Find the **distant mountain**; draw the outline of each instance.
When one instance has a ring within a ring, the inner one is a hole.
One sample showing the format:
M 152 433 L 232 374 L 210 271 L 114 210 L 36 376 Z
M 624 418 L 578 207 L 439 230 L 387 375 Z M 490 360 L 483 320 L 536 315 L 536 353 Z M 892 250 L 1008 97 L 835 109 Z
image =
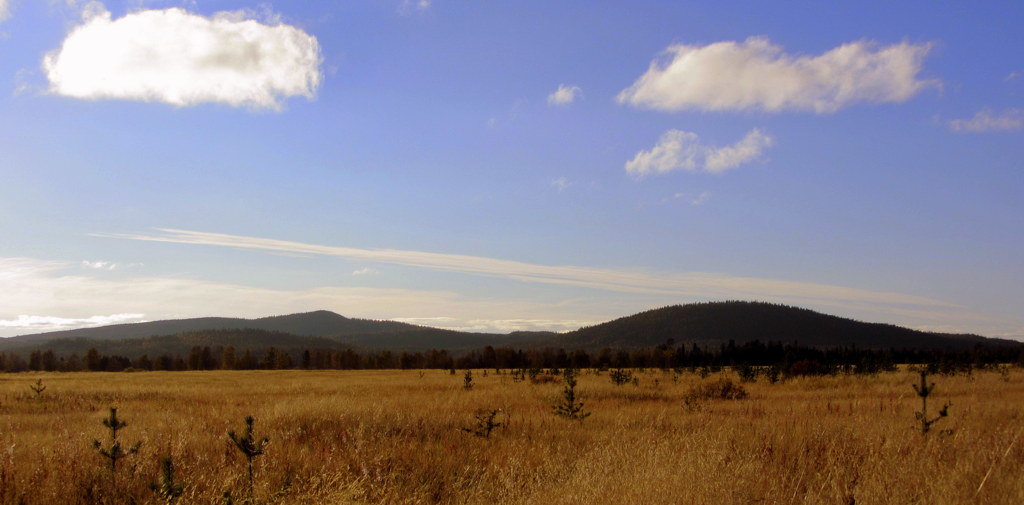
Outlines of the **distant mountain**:
M 660 345 L 671 339 L 676 345 L 696 343 L 701 346 L 717 346 L 732 340 L 739 344 L 753 340 L 797 343 L 803 346 L 823 348 L 853 346 L 868 349 L 901 348 L 938 349 L 967 349 L 977 344 L 994 345 L 1024 345 L 1020 342 L 988 338 L 971 334 L 950 334 L 919 331 L 888 324 L 862 322 L 795 307 L 758 302 L 729 301 L 670 306 L 652 310 L 563 334 L 559 344 L 567 348 L 633 347 L 650 347 Z
M 50 348 L 59 353 L 82 353 L 93 346 L 104 353 L 132 356 L 144 354 L 186 352 L 194 345 L 232 345 L 239 349 L 261 349 L 272 346 L 282 349 L 320 348 L 325 349 L 383 349 L 417 351 L 433 348 L 456 350 L 471 349 L 489 345 L 516 345 L 528 336 L 533 339 L 554 333 L 537 332 L 509 335 L 463 332 L 420 326 L 399 322 L 348 318 L 332 312 L 322 310 L 312 312 L 252 319 L 212 317 L 124 324 L 33 334 L 0 339 L 0 351 L 26 352 Z
M 928 349 L 968 349 L 980 344 L 988 346 L 1024 345 L 1017 341 L 986 338 L 978 335 L 923 332 L 887 324 L 867 323 L 788 306 L 767 303 L 734 301 L 678 305 L 652 310 L 563 334 L 547 332 L 515 332 L 508 335 L 452 331 L 397 322 L 348 318 L 329 311 L 321 311 L 253 319 L 223 318 L 200 318 L 128 324 L 26 335 L 0 340 L 0 351 L 23 353 L 38 349 L 52 349 L 59 354 L 82 353 L 94 346 L 103 353 L 129 356 L 186 353 L 194 346 L 233 346 L 237 349 L 258 350 L 273 346 L 283 350 L 334 349 L 413 351 L 444 349 L 455 352 L 481 348 L 486 345 L 525 348 L 599 349 L 605 347 L 630 349 L 656 346 L 670 342 L 674 345 L 697 345 L 706 348 L 717 347 L 732 340 L 739 344 L 754 340 L 783 342 L 821 348 L 856 346 L 863 349 L 905 348 Z
M 424 327 L 398 322 L 348 318 L 326 310 L 252 319 L 214 317 L 156 321 L 150 322 L 121 324 L 99 327 L 49 332 L 12 337 L 0 340 L 0 349 L 15 347 L 58 339 L 92 339 L 115 340 L 140 338 L 206 330 L 227 329 L 256 329 L 302 336 L 346 336 L 360 334 L 389 333 L 425 329 Z

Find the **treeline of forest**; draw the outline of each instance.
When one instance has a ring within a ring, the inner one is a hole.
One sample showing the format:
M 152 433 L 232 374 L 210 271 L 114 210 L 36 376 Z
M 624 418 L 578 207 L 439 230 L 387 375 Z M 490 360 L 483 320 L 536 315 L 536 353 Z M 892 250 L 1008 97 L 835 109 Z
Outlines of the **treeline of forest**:
M 413 352 L 334 350 L 321 349 L 283 350 L 272 347 L 260 350 L 237 351 L 233 346 L 195 346 L 186 354 L 141 355 L 133 358 L 102 354 L 94 348 L 81 355 L 60 356 L 52 350 L 35 350 L 25 357 L 15 353 L 0 353 L 0 370 L 7 372 L 40 371 L 134 371 L 235 370 L 273 369 L 453 369 L 626 368 L 661 368 L 665 369 L 770 366 L 789 374 L 870 373 L 894 369 L 896 364 L 929 364 L 941 371 L 954 371 L 1008 363 L 1024 364 L 1024 346 L 976 347 L 970 350 L 938 350 L 904 349 L 873 350 L 850 347 L 819 349 L 778 342 L 749 342 L 739 345 L 731 341 L 715 349 L 711 349 L 667 343 L 656 347 L 632 350 L 605 348 L 595 352 L 547 348 L 539 349 L 520 349 L 488 346 L 454 356 L 445 350 Z

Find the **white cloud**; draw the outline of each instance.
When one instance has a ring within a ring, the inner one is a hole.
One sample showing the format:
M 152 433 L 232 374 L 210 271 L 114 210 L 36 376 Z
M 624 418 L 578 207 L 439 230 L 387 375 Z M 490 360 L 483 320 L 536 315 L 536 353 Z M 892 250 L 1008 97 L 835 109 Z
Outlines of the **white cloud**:
M 618 95 L 619 102 L 656 110 L 675 111 L 690 109 L 713 110 L 760 110 L 774 112 L 785 110 L 813 111 L 817 113 L 829 113 L 858 102 L 903 102 L 936 82 L 917 78 L 931 45 L 903 43 L 887 46 L 865 41 L 847 43 L 817 56 L 793 56 L 764 38 L 752 37 L 743 42 L 725 41 L 702 46 L 678 44 L 667 48 L 665 62 L 653 61 L 646 73 Z
M 773 145 L 775 139 L 758 129 L 754 129 L 733 145 L 722 147 L 716 147 L 703 144 L 695 133 L 672 129 L 663 134 L 656 145 L 648 150 L 638 152 L 634 158 L 625 164 L 626 171 L 632 175 L 641 177 L 654 173 L 663 173 L 680 170 L 695 172 L 702 171 L 713 173 L 720 173 L 761 158 L 765 150 Z
M 698 195 L 690 200 L 690 204 L 693 206 L 698 206 L 702 205 L 707 202 L 710 198 L 710 193 L 707 191 L 703 191 Z
M 554 188 L 560 193 L 567 189 L 571 184 L 566 177 L 562 176 L 555 179 L 551 181 L 550 185 Z
M 577 86 L 573 86 L 562 84 L 560 84 L 557 90 L 548 95 L 547 100 L 548 104 L 562 106 L 568 105 L 574 102 L 581 93 L 581 88 Z
M 81 263 L 82 268 L 86 268 L 100 270 L 114 270 L 118 268 L 118 264 L 116 263 L 101 261 L 93 261 L 83 260 Z
M 583 301 L 550 302 L 531 300 L 466 297 L 449 291 L 327 286 L 293 289 L 276 289 L 177 277 L 142 276 L 123 278 L 110 278 L 76 269 L 76 263 L 23 258 L 0 258 L 0 337 L 62 329 L 147 320 L 210 316 L 256 317 L 321 309 L 332 310 L 350 317 L 425 321 L 429 318 L 439 318 L 436 327 L 494 331 L 557 329 L 571 329 L 605 320 L 607 307 L 595 307 Z M 612 309 L 618 314 L 643 308 L 633 307 Z M 110 314 L 110 308 L 123 313 L 101 316 L 93 314 Z M 21 314 L 47 314 L 28 316 Z
M 375 275 L 379 273 L 378 271 L 369 267 L 365 267 L 360 269 L 354 270 L 352 273 L 353 276 L 360 276 Z
M 985 108 L 976 113 L 971 119 L 955 119 L 948 122 L 949 127 L 952 131 L 959 132 L 980 133 L 987 132 L 1020 130 L 1024 125 L 1024 111 L 1014 108 L 1007 109 L 1001 113 L 994 113 L 990 108 Z
M 431 0 L 403 0 L 398 8 L 398 12 L 403 15 L 410 15 L 416 12 L 423 12 L 429 9 L 432 3 Z
M 549 299 L 469 296 L 450 291 L 328 286 L 280 289 L 176 277 L 140 276 L 113 278 L 77 268 L 77 263 L 23 258 L 0 258 L 0 332 L 0 336 L 130 321 L 210 316 L 254 317 L 326 309 L 352 317 L 399 320 L 445 328 L 480 331 L 549 330 L 564 331 L 667 304 L 713 299 L 756 299 L 796 304 L 832 312 L 841 307 L 841 314 L 863 320 L 878 320 L 913 326 L 947 325 L 950 331 L 968 331 L 1021 338 L 1021 320 L 1002 320 L 970 312 L 943 302 L 915 296 L 823 285 L 710 274 L 641 273 L 616 270 L 573 267 L 548 267 L 483 258 L 442 255 L 458 264 L 460 257 L 493 262 L 495 274 L 535 282 L 536 268 L 560 271 L 564 278 L 586 283 L 605 276 L 614 277 L 616 282 L 649 285 L 655 290 L 655 296 L 621 296 L 622 290 L 604 297 Z M 339 254 L 329 247 L 236 236 L 238 244 L 251 248 L 274 247 L 324 251 L 317 254 Z M 386 255 L 385 262 L 411 261 L 425 254 L 412 251 L 366 251 Z M 206 243 L 228 242 L 210 236 Z M 520 267 L 518 272 L 511 272 L 509 262 Z M 25 316 L 21 314 L 46 314 L 42 316 Z
M 16 319 L 0 320 L 0 329 L 13 329 L 22 332 L 41 332 L 88 327 L 93 327 L 132 322 L 138 322 L 144 318 L 145 314 L 114 314 L 105 316 L 101 315 L 82 318 L 68 318 L 45 316 L 19 315 Z
M 52 93 L 82 99 L 118 99 L 161 102 L 181 107 L 209 103 L 267 109 L 280 109 L 283 99 L 293 96 L 313 98 L 321 80 L 319 46 L 316 38 L 300 29 L 270 18 L 271 25 L 252 19 L 253 13 L 223 12 L 206 18 L 180 8 L 135 11 L 115 20 L 98 1 L 84 10 L 82 24 L 72 29 L 60 48 L 45 55 L 43 66 Z
M 0 22 L 5 21 L 10 15 L 10 4 L 8 0 L 0 0 Z

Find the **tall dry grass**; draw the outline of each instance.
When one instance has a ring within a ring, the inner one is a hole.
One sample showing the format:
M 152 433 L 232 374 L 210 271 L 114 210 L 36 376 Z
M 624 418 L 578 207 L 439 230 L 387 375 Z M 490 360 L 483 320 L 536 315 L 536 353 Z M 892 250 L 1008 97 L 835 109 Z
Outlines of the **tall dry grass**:
M 257 500 L 282 504 L 405 503 L 485 504 L 929 504 L 1022 504 L 1024 496 L 1024 372 L 1015 371 L 1006 379 L 995 373 L 933 378 L 939 385 L 934 398 L 953 402 L 949 414 L 925 437 L 916 428 L 914 411 L 920 406 L 911 386 L 917 376 L 907 371 L 871 377 L 800 378 L 777 384 L 744 384 L 750 395 L 746 399 L 713 401 L 684 406 L 682 399 L 701 378 L 684 374 L 677 383 L 658 370 L 639 374 L 640 385 L 614 386 L 606 375 L 582 374 L 577 390 L 592 415 L 581 423 L 559 418 L 550 410 L 562 391 L 562 383 L 514 383 L 508 375 L 474 373 L 474 389 L 463 390 L 461 373 L 405 371 L 230 371 L 0 375 L 0 504 L 159 503 L 147 484 L 158 477 L 160 457 L 171 455 L 184 488 L 181 504 L 217 504 L 226 489 L 239 496 L 245 491 L 245 461 L 225 435 L 229 429 L 241 430 L 244 416 L 256 416 L 256 435 L 271 437 L 265 454 L 256 459 Z M 89 443 L 106 435 L 100 420 L 112 405 L 129 425 L 118 434 L 126 443 L 143 442 L 140 452 L 121 461 L 117 483 L 111 484 L 103 461 Z M 487 440 L 459 430 L 473 424 L 476 410 L 503 409 L 508 422 Z M 28 387 L 40 376 L 48 387 L 38 402 Z

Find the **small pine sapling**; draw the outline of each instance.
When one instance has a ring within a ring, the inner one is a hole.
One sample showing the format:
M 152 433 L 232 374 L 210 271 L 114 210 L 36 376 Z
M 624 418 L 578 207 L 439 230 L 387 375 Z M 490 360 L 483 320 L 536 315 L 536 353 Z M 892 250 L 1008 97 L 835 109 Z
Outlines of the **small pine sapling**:
M 743 364 L 736 367 L 736 371 L 740 379 L 740 382 L 756 382 L 757 370 L 753 367 L 748 364 Z
M 470 390 L 474 387 L 473 381 L 472 370 L 466 370 L 463 381 L 463 388 L 466 390 Z
M 46 388 L 43 384 L 42 379 L 38 379 L 35 384 L 30 384 L 30 389 L 34 392 L 36 396 L 35 395 L 36 400 L 41 399 L 41 395 Z
M 951 404 L 947 401 L 938 412 L 936 417 L 929 419 L 927 413 L 927 399 L 933 392 L 936 386 L 935 383 L 927 383 L 927 370 L 919 370 L 920 380 L 920 384 L 914 384 L 913 387 L 916 393 L 922 399 L 922 407 L 920 412 L 915 412 L 915 416 L 921 424 L 921 429 L 923 434 L 927 434 L 930 430 L 932 425 L 948 415 L 948 409 Z
M 108 447 L 103 447 L 102 443 L 98 440 L 94 440 L 92 445 L 98 452 L 102 456 L 108 460 L 111 474 L 111 481 L 115 482 L 117 464 L 120 459 L 138 452 L 142 442 L 137 442 L 126 449 L 125 450 L 117 439 L 118 431 L 126 427 L 128 424 L 117 417 L 117 408 L 110 407 L 108 417 L 102 420 L 102 424 L 109 430 L 110 436 L 110 443 Z
M 499 409 L 481 409 L 475 412 L 475 426 L 459 428 L 460 430 L 477 436 L 482 438 L 489 439 L 491 433 L 494 429 L 505 426 L 507 422 L 497 422 L 496 419 L 500 413 L 504 413 Z
M 561 400 L 552 407 L 555 414 L 568 419 L 581 421 L 585 418 L 591 415 L 591 412 L 583 412 L 584 403 L 578 400 L 575 390 L 577 383 L 576 377 L 577 372 L 568 368 L 564 375 L 565 383 Z
M 228 436 L 238 450 L 246 457 L 247 463 L 248 495 L 247 501 L 251 502 L 254 495 L 254 485 L 253 462 L 255 458 L 263 454 L 265 448 L 269 441 L 268 436 L 257 440 L 254 435 L 254 419 L 251 415 L 244 418 L 246 426 L 244 435 L 238 435 L 234 430 L 228 431 Z
M 633 375 L 631 371 L 623 369 L 616 369 L 609 373 L 610 378 L 613 384 L 617 386 L 622 386 L 629 382 L 633 379 Z
M 171 457 L 161 458 L 161 471 L 160 480 L 150 484 L 150 488 L 159 498 L 165 505 L 173 505 L 183 492 L 183 484 L 175 480 L 173 463 Z

